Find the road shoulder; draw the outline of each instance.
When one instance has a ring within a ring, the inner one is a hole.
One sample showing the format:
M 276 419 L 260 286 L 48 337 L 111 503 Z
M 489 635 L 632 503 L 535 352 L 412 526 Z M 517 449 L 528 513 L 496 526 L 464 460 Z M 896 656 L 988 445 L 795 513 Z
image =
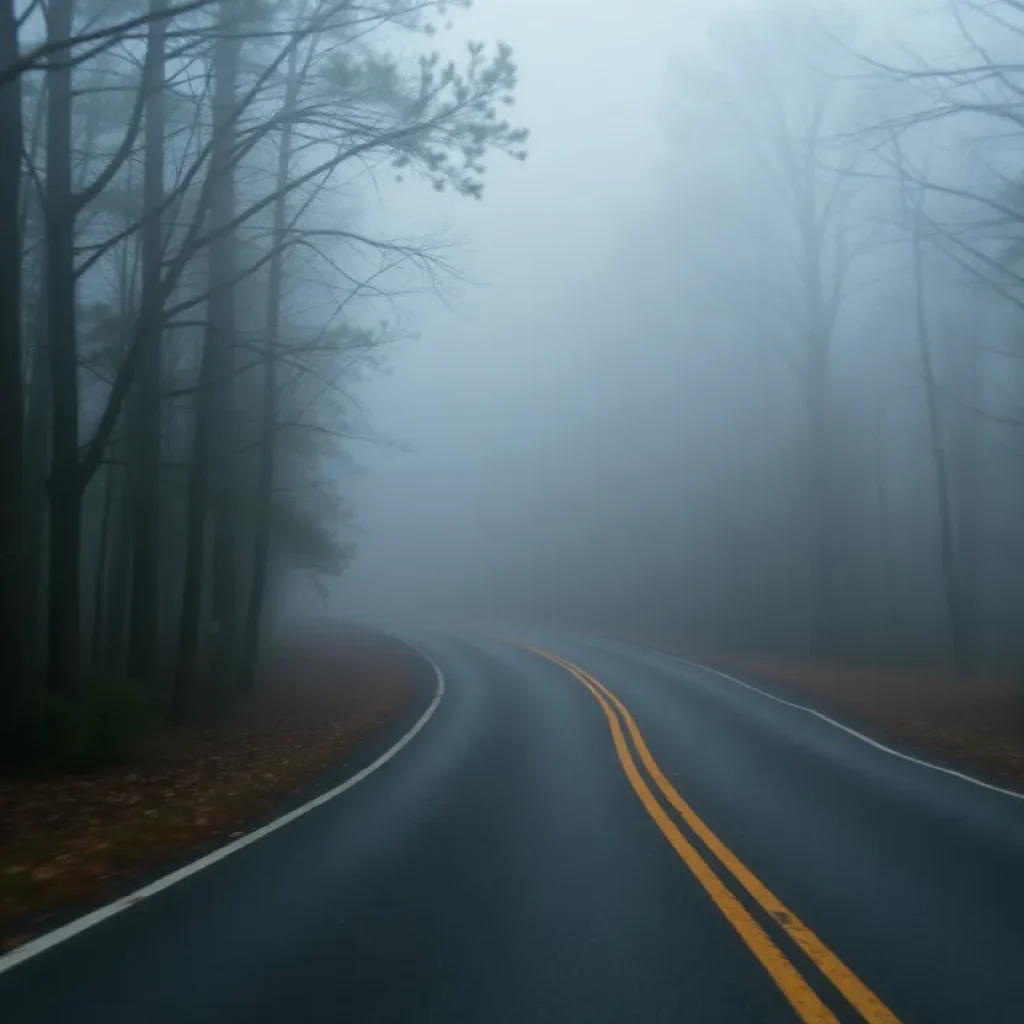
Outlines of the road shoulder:
M 144 762 L 89 776 L 0 782 L 0 806 L 5 824 L 0 840 L 0 951 L 14 949 L 31 939 L 126 896 L 255 831 L 341 785 L 377 760 L 416 724 L 437 693 L 437 679 L 428 660 L 394 639 L 362 630 L 324 633 L 322 627 L 291 638 L 276 651 L 269 670 L 267 694 L 238 718 L 181 732 Z
M 937 675 L 888 672 L 695 650 L 665 640 L 646 640 L 635 645 L 710 670 L 713 677 L 748 685 L 778 700 L 798 706 L 899 755 L 1011 792 L 1024 792 L 1024 724 L 1019 713 L 1020 696 L 1006 683 L 956 684 Z

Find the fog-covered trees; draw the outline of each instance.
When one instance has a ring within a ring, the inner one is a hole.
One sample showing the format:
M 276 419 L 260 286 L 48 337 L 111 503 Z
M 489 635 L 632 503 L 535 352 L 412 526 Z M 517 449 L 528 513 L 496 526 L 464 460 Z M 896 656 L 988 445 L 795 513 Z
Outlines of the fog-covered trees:
M 864 144 L 853 135 L 857 126 L 856 93 L 841 77 L 850 62 L 838 45 L 829 45 L 826 27 L 841 31 L 849 25 L 803 8 L 781 8 L 724 21 L 714 32 L 706 55 L 681 59 L 672 78 L 673 101 L 668 120 L 674 144 L 684 154 L 695 187 L 715 181 L 723 218 L 715 224 L 715 271 L 726 286 L 760 305 L 761 345 L 776 349 L 791 369 L 805 419 L 803 451 L 793 452 L 801 467 L 795 508 L 807 546 L 802 559 L 810 609 L 808 646 L 827 649 L 831 642 L 835 613 L 834 530 L 836 486 L 832 479 L 831 404 L 833 349 L 856 261 L 866 241 L 856 202 L 858 165 L 863 161 Z
M 0 148 L 0 238 L 7 240 L 0 247 L 0 492 L 5 496 L 0 504 L 0 613 L 9 625 L 0 642 L 0 670 L 13 679 L 20 678 L 23 668 L 23 619 L 21 611 L 24 598 L 23 455 L 23 371 L 21 329 L 21 246 L 20 215 L 21 156 L 19 147 L 8 144 Z M 16 77 L 0 85 L 0 138 L 21 139 L 22 127 L 20 80 Z M 18 57 L 17 15 L 14 0 L 5 0 L 0 6 L 0 68 L 13 63 Z M 12 683 L 0 681 L 0 716 L 9 712 Z
M 342 569 L 352 542 L 337 475 L 324 467 L 345 454 L 345 436 L 364 433 L 346 387 L 395 334 L 373 299 L 438 267 L 430 248 L 378 235 L 360 208 L 365 182 L 380 173 L 421 177 L 435 188 L 480 197 L 485 158 L 494 149 L 521 156 L 525 134 L 500 116 L 516 85 L 510 49 L 471 44 L 461 63 L 427 51 L 411 62 L 390 52 L 403 36 L 423 44 L 449 17 L 444 5 L 424 0 L 299 0 L 277 5 L 238 0 L 52 1 L 46 5 L 4 3 L 0 9 L 0 371 L 4 422 L 0 455 L 5 687 L 29 686 L 44 661 L 49 689 L 75 691 L 89 661 L 152 683 L 173 682 L 170 706 L 180 717 L 192 713 L 203 678 L 229 689 L 252 684 L 262 626 L 285 567 Z
M 665 143 L 657 198 L 624 222 L 601 272 L 616 283 L 596 297 L 591 318 L 593 380 L 615 379 L 620 402 L 594 474 L 608 494 L 581 533 L 602 558 L 586 564 L 583 604 L 595 616 L 682 635 L 694 645 L 839 660 L 936 665 L 959 674 L 1017 672 L 1024 654 L 1020 628 L 1023 484 L 1019 461 L 1021 408 L 1020 115 L 1024 45 L 1020 4 L 955 2 L 939 12 L 881 25 L 830 4 L 766 5 L 721 19 L 704 39 L 687 42 L 670 70 L 661 112 Z M 578 563 L 573 537 L 560 558 Z

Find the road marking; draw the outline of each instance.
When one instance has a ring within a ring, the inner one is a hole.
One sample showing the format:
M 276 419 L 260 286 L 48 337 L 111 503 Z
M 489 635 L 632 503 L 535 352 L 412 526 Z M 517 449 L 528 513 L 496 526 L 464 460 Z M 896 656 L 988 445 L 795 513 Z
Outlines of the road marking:
M 441 669 L 427 654 L 407 643 L 433 668 L 437 683 L 435 693 L 428 707 L 414 725 L 391 747 L 370 764 L 344 782 L 269 823 L 116 901 L 112 902 L 22 945 L 0 957 L 0 974 L 4 973 L 197 873 L 280 829 L 340 795 L 368 777 L 397 755 L 424 727 L 437 710 L 445 691 L 445 681 Z
M 620 763 L 632 787 L 650 816 L 721 912 L 772 977 L 801 1020 L 807 1024 L 839 1024 L 838 1020 L 759 924 L 727 887 L 664 811 L 642 776 L 630 752 L 620 724 L 611 706 L 600 691 L 578 667 L 538 648 L 526 645 L 528 649 L 567 670 L 587 688 L 605 713 Z
M 797 970 L 669 818 L 642 777 L 630 751 L 615 711 L 621 716 L 644 767 L 664 796 L 710 851 L 797 944 L 869 1024 L 900 1024 L 899 1020 L 857 976 L 793 913 L 726 847 L 675 790 L 654 759 L 628 709 L 610 690 L 579 666 L 548 651 L 528 645 L 523 646 L 565 669 L 586 686 L 605 711 L 621 765 L 638 796 L 667 839 L 771 976 L 804 1022 L 834 1022 L 838 1021 Z
M 784 929 L 866 1020 L 874 1024 L 898 1024 L 897 1019 L 868 987 L 791 911 L 740 861 L 695 812 L 672 785 L 653 758 L 632 716 L 619 699 L 590 674 L 586 673 L 591 680 L 607 697 L 621 714 L 643 764 L 667 800 L 705 844 L 750 894 Z
M 900 751 L 870 737 L 815 709 L 780 697 L 719 670 L 656 649 L 624 644 L 685 665 L 692 669 L 713 674 L 772 701 L 810 715 L 878 750 L 905 761 L 1015 799 L 1024 801 L 1024 792 L 1012 790 L 980 779 L 963 772 L 928 761 Z

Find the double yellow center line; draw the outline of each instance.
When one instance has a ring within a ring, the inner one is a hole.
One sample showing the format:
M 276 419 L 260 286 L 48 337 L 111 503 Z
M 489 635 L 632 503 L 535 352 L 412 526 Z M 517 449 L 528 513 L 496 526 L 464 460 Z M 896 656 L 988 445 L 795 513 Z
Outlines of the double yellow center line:
M 519 645 L 567 670 L 588 689 L 606 714 L 619 761 L 635 793 L 670 844 L 787 998 L 801 1020 L 809 1024 L 839 1024 L 838 1020 L 797 969 L 691 842 L 659 802 L 637 764 L 637 759 L 671 808 L 679 814 L 692 833 L 732 877 L 789 936 L 868 1024 L 900 1024 L 899 1020 L 861 980 L 726 847 L 672 786 L 651 754 L 633 718 L 621 701 L 594 677 L 575 664 L 548 651 L 525 644 Z

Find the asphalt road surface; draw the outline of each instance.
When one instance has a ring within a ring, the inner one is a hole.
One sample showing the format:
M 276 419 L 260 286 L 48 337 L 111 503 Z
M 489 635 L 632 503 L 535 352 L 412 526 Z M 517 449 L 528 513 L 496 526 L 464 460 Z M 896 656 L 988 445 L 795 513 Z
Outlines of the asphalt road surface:
M 806 713 L 660 654 L 561 634 L 519 635 L 530 647 L 481 636 L 413 636 L 444 673 L 444 694 L 426 725 L 396 755 L 345 792 L 237 852 L 59 944 L 0 973 L 0 1020 L 5 1024 L 213 1024 L 327 1022 L 482 1024 L 641 1022 L 1024 1022 L 1024 802 L 895 756 Z M 427 674 L 424 707 L 436 682 Z

